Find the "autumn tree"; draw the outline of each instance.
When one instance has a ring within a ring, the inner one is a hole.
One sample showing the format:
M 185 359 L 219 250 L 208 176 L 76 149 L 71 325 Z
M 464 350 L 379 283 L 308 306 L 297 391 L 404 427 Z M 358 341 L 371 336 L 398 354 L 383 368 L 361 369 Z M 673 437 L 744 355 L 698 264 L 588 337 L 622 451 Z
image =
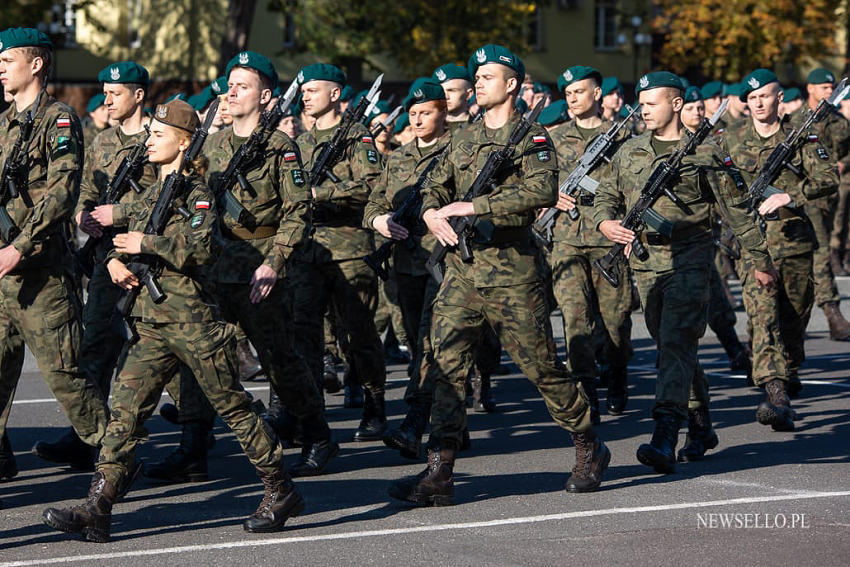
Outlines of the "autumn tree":
M 821 59 L 835 47 L 836 12 L 843 0 L 807 0 L 803 2 L 795 0 L 654 0 L 658 14 L 653 22 L 654 32 L 664 37 L 658 51 L 659 63 L 681 74 L 690 69 L 698 69 L 708 77 L 729 81 L 738 80 L 754 68 L 763 67 L 777 69 L 784 65 L 797 65 L 806 57 Z

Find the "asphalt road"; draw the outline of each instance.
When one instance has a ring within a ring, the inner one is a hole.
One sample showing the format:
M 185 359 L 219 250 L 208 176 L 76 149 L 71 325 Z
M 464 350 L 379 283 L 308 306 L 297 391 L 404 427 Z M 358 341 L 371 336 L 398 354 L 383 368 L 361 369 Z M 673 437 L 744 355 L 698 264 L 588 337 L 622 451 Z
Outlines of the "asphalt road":
M 710 330 L 701 344 L 700 356 L 712 384 L 712 416 L 722 443 L 701 462 L 680 465 L 675 475 L 659 476 L 637 462 L 634 450 L 649 438 L 653 425 L 649 415 L 654 391 L 654 350 L 639 313 L 634 324 L 636 354 L 631 367 L 630 403 L 624 416 L 605 416 L 600 430 L 614 455 L 601 492 L 573 496 L 562 489 L 575 457 L 569 436 L 552 423 L 533 387 L 516 372 L 496 378 L 497 415 L 469 414 L 473 449 L 461 454 L 456 466 L 456 507 L 417 509 L 390 500 L 385 493 L 391 480 L 420 471 L 422 464 L 405 460 L 379 443 L 356 444 L 349 441 L 359 419 L 358 410 L 343 409 L 341 395 L 327 396 L 329 420 L 343 448 L 324 476 L 297 481 L 308 505 L 305 515 L 291 520 L 285 531 L 274 534 L 246 534 L 240 524 L 261 499 L 261 484 L 225 425 L 216 426 L 218 443 L 209 456 L 210 482 L 164 486 L 142 477 L 113 514 L 113 541 L 107 544 L 86 543 L 47 528 L 40 521 L 44 507 L 77 503 L 86 495 L 90 476 L 51 466 L 27 452 L 36 440 L 58 436 L 67 422 L 29 359 L 19 386 L 10 422 L 10 433 L 21 473 L 0 486 L 0 566 L 51 564 L 92 565 L 306 565 L 520 565 L 524 566 L 637 564 L 846 565 L 850 547 L 850 422 L 848 415 L 850 347 L 828 340 L 822 312 L 815 308 L 807 343 L 808 359 L 801 374 L 805 385 L 802 396 L 793 403 L 801 418 L 794 433 L 776 433 L 754 421 L 754 409 L 762 395 L 728 370 L 726 358 Z M 142 458 L 154 461 L 171 451 L 180 434 L 157 415 L 148 424 L 151 440 L 138 451 Z M 391 366 L 388 412 L 394 425 L 403 413 L 404 372 L 401 366 Z M 267 383 L 247 383 L 256 396 L 267 397 Z M 850 295 L 850 278 L 839 281 L 844 297 Z M 745 316 L 739 311 L 738 331 L 743 336 Z

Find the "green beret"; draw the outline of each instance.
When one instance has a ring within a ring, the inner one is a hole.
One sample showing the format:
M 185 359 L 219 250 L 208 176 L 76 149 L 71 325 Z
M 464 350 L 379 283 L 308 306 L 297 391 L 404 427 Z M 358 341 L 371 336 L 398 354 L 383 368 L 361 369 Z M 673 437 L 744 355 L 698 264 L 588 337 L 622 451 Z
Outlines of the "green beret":
M 154 116 L 156 120 L 164 124 L 178 128 L 186 131 L 192 133 L 200 126 L 200 121 L 195 111 L 187 102 L 180 100 L 173 100 L 157 106 Z
M 725 85 L 724 91 L 726 96 L 732 96 L 736 97 L 740 95 L 741 89 L 741 83 L 730 83 Z
M 90 114 L 105 104 L 105 94 L 99 93 L 90 98 L 87 106 L 86 111 Z
M 802 98 L 801 92 L 799 88 L 795 87 L 792 87 L 787 89 L 783 89 L 783 102 L 790 102 Z
M 528 105 L 525 100 L 521 98 L 517 98 L 515 106 L 516 109 L 519 114 L 525 114 L 529 109 Z
M 835 77 L 833 73 L 824 68 L 817 68 L 810 72 L 806 80 L 807 84 L 835 84 Z
M 208 84 L 200 93 L 189 97 L 187 101 L 195 110 L 200 112 L 208 106 L 216 97 L 211 88 Z
M 723 82 L 719 81 L 713 81 L 705 84 L 701 89 L 701 94 L 703 99 L 712 98 L 716 96 L 722 96 L 724 88 Z
M 550 93 L 550 91 L 549 87 L 542 83 L 538 82 L 534 81 L 536 82 L 533 82 L 533 92 L 536 93 L 542 93 L 546 94 Z
M 302 68 L 297 77 L 298 83 L 301 85 L 311 81 L 318 80 L 330 81 L 338 84 L 341 88 L 347 84 L 346 77 L 342 70 L 333 65 L 322 63 L 316 63 Z
M 433 79 L 440 83 L 454 79 L 462 79 L 471 83 L 472 81 L 468 69 L 462 66 L 451 63 L 437 68 L 432 75 Z
M 685 77 L 679 76 L 680 81 L 685 91 L 686 90 L 692 85 L 690 83 Z
M 409 114 L 406 112 L 400 115 L 396 121 L 392 131 L 394 135 L 402 132 L 406 128 L 411 125 L 410 124 Z
M 619 81 L 617 77 L 613 76 L 611 77 L 605 77 L 602 81 L 601 86 L 602 92 L 602 96 L 605 96 L 611 93 L 615 90 L 619 91 L 622 96 L 623 88 Z
M 762 68 L 751 72 L 741 81 L 740 85 L 739 98 L 742 102 L 746 102 L 748 96 L 751 92 L 774 82 L 779 82 L 777 77 L 772 71 Z
M 228 86 L 227 76 L 223 76 L 218 78 L 210 84 L 211 92 L 217 96 L 228 94 L 227 93 L 229 89 Z
M 623 104 L 619 111 L 619 116 L 624 119 L 628 116 L 631 111 L 633 107 L 631 107 L 627 104 Z M 639 116 L 639 113 L 637 113 L 636 116 Z
M 691 86 L 686 89 L 684 96 L 684 102 L 687 103 L 702 101 L 703 99 L 701 92 L 699 88 L 695 86 Z
M 558 100 L 544 108 L 539 115 L 537 121 L 544 126 L 551 126 L 565 122 L 569 120 L 568 106 L 565 100 Z
M 525 75 L 525 68 L 523 63 L 520 58 L 503 46 L 492 44 L 488 44 L 476 50 L 470 58 L 467 65 L 470 77 L 474 78 L 477 70 L 481 65 L 492 63 L 497 63 L 508 67 L 516 72 L 521 82 Z
M 98 81 L 102 83 L 112 83 L 123 84 L 132 83 L 141 84 L 147 86 L 150 81 L 149 73 L 144 67 L 133 61 L 122 61 L 111 64 L 100 71 L 97 76 Z
M 434 100 L 446 100 L 445 92 L 439 82 L 429 77 L 420 77 L 413 82 L 406 97 L 403 101 L 404 109 L 408 112 L 413 105 Z
M 601 73 L 596 69 L 592 67 L 582 66 L 572 66 L 566 70 L 558 77 L 557 86 L 559 91 L 563 92 L 564 88 L 578 81 L 593 77 L 601 87 L 603 80 Z
M 469 105 L 473 105 L 477 104 L 477 99 L 475 94 L 474 94 L 468 99 L 467 104 Z
M 30 28 L 9 28 L 0 32 L 0 53 L 6 50 L 17 47 L 45 47 L 51 49 L 53 48 L 53 44 L 46 34 L 36 29 Z
M 673 73 L 666 71 L 658 71 L 645 74 L 639 79 L 635 89 L 635 96 L 639 95 L 642 91 L 665 87 L 671 87 L 683 91 L 685 90 L 679 77 Z
M 278 85 L 279 81 L 278 75 L 271 61 L 263 55 L 252 51 L 243 51 L 230 60 L 226 66 L 225 77 L 229 78 L 231 70 L 235 67 L 241 67 L 253 69 L 268 78 L 271 82 L 272 89 Z
M 186 94 L 181 92 L 179 92 L 170 96 L 166 99 L 166 103 L 168 103 L 177 100 L 184 101 L 184 102 L 188 100 L 188 98 Z
M 367 126 L 371 125 L 374 119 L 381 114 L 389 114 L 391 110 L 388 103 L 380 99 L 376 104 L 371 113 L 367 118 Z
M 349 85 L 345 85 L 341 90 L 340 99 L 343 102 L 351 100 L 353 98 L 355 93 L 353 88 Z
M 282 96 L 284 92 L 280 84 L 279 84 L 274 88 L 272 92 L 272 97 L 275 98 Z

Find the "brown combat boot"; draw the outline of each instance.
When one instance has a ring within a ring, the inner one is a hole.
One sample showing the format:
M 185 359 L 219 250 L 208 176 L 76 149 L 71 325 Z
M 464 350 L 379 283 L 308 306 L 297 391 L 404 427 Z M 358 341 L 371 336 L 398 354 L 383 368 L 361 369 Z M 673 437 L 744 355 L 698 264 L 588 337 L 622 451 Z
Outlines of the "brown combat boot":
M 302 497 L 296 489 L 289 475 L 284 470 L 279 469 L 273 473 L 266 473 L 257 469 L 264 486 L 264 495 L 257 509 L 243 524 L 244 531 L 255 533 L 261 533 L 272 532 L 281 530 L 288 519 L 299 515 L 304 511 L 305 505 Z
M 850 340 L 850 323 L 842 315 L 840 311 L 838 302 L 831 302 L 823 305 L 823 309 L 829 326 L 830 339 L 836 341 L 846 341 Z
M 845 276 L 850 275 L 845 269 L 842 263 L 841 255 L 838 250 L 830 250 L 829 257 L 830 266 L 832 271 L 835 276 Z
M 261 374 L 263 369 L 260 363 L 253 353 L 250 346 L 248 339 L 243 339 L 238 341 L 236 346 L 240 379 L 245 381 L 249 381 L 253 380 Z
M 43 512 L 43 520 L 49 526 L 55 529 L 69 533 L 81 533 L 86 541 L 104 543 L 110 540 L 111 511 L 116 498 L 116 488 L 112 483 L 107 481 L 102 472 L 96 472 L 93 477 L 87 499 L 83 504 L 64 509 L 49 508 Z
M 591 492 L 597 490 L 601 483 L 603 475 L 610 462 L 611 455 L 609 450 L 592 429 L 583 433 L 571 433 L 576 450 L 576 462 L 565 488 L 569 492 L 576 493 Z
M 790 401 L 786 392 L 786 386 L 784 381 L 775 379 L 765 384 L 766 398 L 759 405 L 757 409 L 756 416 L 758 422 L 765 425 L 771 425 L 774 431 L 793 431 L 795 428 L 794 423 L 795 413 L 790 406 Z
M 455 451 L 451 449 L 429 449 L 426 469 L 416 476 L 403 479 L 391 485 L 388 491 L 391 497 L 421 505 L 446 506 L 453 505 L 454 484 L 453 479 L 453 468 L 455 460 Z

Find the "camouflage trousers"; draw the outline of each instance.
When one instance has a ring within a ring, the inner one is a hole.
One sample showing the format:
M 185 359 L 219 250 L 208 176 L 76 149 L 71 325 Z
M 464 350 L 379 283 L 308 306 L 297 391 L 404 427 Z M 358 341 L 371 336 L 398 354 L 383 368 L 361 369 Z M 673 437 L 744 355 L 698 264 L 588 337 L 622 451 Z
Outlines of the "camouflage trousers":
M 124 346 L 124 341 L 116 331 L 113 325 L 113 317 L 116 312 L 115 306 L 121 295 L 121 289 L 112 282 L 104 263 L 96 263 L 87 287 L 87 300 L 83 310 L 83 332 L 80 350 L 80 370 L 99 387 L 105 398 L 109 396 L 110 384 Z
M 67 417 L 82 440 L 92 446 L 98 445 L 103 437 L 109 417 L 104 397 L 99 388 L 79 370 L 79 358 L 81 334 L 80 316 L 71 280 L 60 268 L 37 268 L 7 275 L 0 280 L 0 409 L 0 436 L 4 434 L 14 394 L 23 367 L 25 343 L 34 355 L 40 372 Z
M 379 291 L 375 319 L 376 328 L 379 335 L 392 326 L 392 330 L 395 334 L 400 345 L 407 345 L 410 339 L 406 333 L 405 327 L 403 321 L 403 315 L 399 303 L 397 284 L 393 271 L 391 268 L 390 277 L 387 281 L 378 280 L 378 287 Z
M 360 377 L 363 385 L 374 392 L 383 392 L 386 380 L 383 346 L 375 327 L 374 318 L 377 300 L 377 284 L 375 274 L 360 258 L 348 260 L 320 262 L 315 263 L 294 261 L 288 277 L 293 300 L 293 314 L 296 350 L 304 357 L 317 385 L 322 385 L 324 340 L 323 333 L 324 327 L 323 320 L 329 306 L 333 305 L 338 316 L 338 336 L 345 335 L 348 342 L 349 363 L 353 366 L 353 373 Z
M 709 282 L 708 325 L 718 336 L 726 330 L 731 329 L 731 334 L 736 334 L 734 330 L 737 319 L 733 308 L 728 299 L 724 289 L 723 282 L 715 264 L 712 264 Z
M 104 436 L 97 468 L 107 479 L 116 485 L 125 477 L 133 461 L 136 446 L 148 437 L 144 424 L 156 408 L 165 384 L 177 371 L 180 363 L 185 364 L 197 379 L 202 390 L 224 422 L 230 427 L 252 464 L 260 470 L 270 473 L 281 468 L 283 461 L 283 451 L 277 439 L 266 424 L 250 408 L 250 399 L 240 384 L 238 376 L 238 364 L 232 327 L 219 320 L 197 323 L 137 323 L 138 341 L 130 347 L 126 360 L 114 383 L 110 420 Z
M 754 382 L 759 383 L 755 376 L 758 371 L 762 382 L 775 378 L 783 379 L 796 374 L 805 359 L 805 330 L 808 325 L 814 300 L 814 288 L 812 270 L 812 252 L 791 257 L 773 260 L 773 264 L 778 271 L 779 281 L 772 292 L 764 291 L 752 277 L 752 268 L 742 269 L 742 283 L 745 308 L 750 318 L 748 329 L 753 340 L 754 361 Z M 768 352 L 771 356 L 767 369 L 757 371 L 756 360 L 756 342 L 785 347 L 775 346 Z M 786 361 L 785 373 L 776 361 L 781 355 Z M 770 324 L 770 316 L 778 322 L 774 325 Z M 766 334 L 760 339 L 755 338 L 762 333 Z
M 850 251 L 850 171 L 841 176 L 841 182 L 839 186 L 838 197 L 837 203 L 835 207 L 835 211 L 829 244 L 831 250 L 836 250 L 842 253 Z
M 837 197 L 831 196 L 806 203 L 804 208 L 812 224 L 818 247 L 813 254 L 814 303 L 820 307 L 827 303 L 838 302 L 840 298 L 829 259 L 829 250 L 830 234 L 833 224 L 833 219 Z
M 641 297 L 646 325 L 658 348 L 658 373 L 656 381 L 655 402 L 652 413 L 654 418 L 664 415 L 674 415 L 684 420 L 688 409 L 696 409 L 709 403 L 708 384 L 697 357 L 698 342 L 706 330 L 709 289 L 710 263 L 685 266 L 667 272 L 633 271 Z
M 458 449 L 467 425 L 465 382 L 473 363 L 475 352 L 487 325 L 491 326 L 513 360 L 539 391 L 553 420 L 560 426 L 572 432 L 582 432 L 591 428 L 590 411 L 586 394 L 557 356 L 543 286 L 540 282 L 504 287 L 477 288 L 450 268 L 434 301 L 431 334 L 434 361 L 427 371 L 435 385 L 431 416 L 432 440 L 444 447 Z
M 619 268 L 624 277 L 619 287 L 612 287 L 593 266 L 594 261 L 608 253 L 609 247 L 578 247 L 562 242 L 555 242 L 551 256 L 554 294 L 563 316 L 569 369 L 579 380 L 593 378 L 597 375 L 595 337 L 601 337 L 606 360 L 612 368 L 625 369 L 633 353 L 631 342 L 631 280 L 626 262 L 622 262 Z

